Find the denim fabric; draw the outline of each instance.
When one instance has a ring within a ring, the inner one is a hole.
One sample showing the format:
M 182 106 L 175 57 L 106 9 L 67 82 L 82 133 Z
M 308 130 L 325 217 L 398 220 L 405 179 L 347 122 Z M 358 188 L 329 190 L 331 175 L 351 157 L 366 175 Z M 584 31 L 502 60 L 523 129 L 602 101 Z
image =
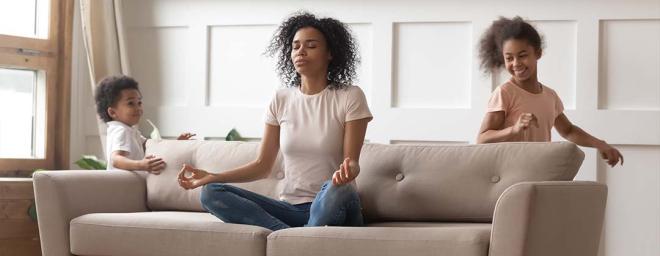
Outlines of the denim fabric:
M 359 226 L 363 225 L 359 196 L 352 185 L 334 186 L 331 181 L 327 181 L 323 185 L 313 202 L 293 205 L 283 201 L 276 200 L 233 186 L 221 183 L 213 183 L 205 185 L 202 190 L 201 197 L 202 206 L 212 214 L 227 223 L 247 224 L 259 226 L 273 230 L 277 230 L 291 227 L 332 225 L 333 226 Z

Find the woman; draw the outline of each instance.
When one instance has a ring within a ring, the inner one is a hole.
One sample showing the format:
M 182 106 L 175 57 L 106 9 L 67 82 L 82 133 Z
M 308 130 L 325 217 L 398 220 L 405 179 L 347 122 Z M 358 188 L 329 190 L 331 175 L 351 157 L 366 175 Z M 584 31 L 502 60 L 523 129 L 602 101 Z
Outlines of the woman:
M 360 203 L 354 181 L 359 173 L 359 158 L 368 123 L 372 118 L 361 88 L 350 85 L 356 75 L 357 56 L 355 41 L 344 24 L 332 18 L 319 19 L 308 13 L 301 13 L 291 17 L 281 24 L 268 49 L 270 55 L 278 55 L 278 69 L 280 76 L 287 88 L 278 90 L 266 112 L 265 129 L 257 159 L 238 168 L 217 173 L 212 173 L 184 165 L 178 176 L 178 181 L 181 187 L 188 189 L 204 186 L 201 197 L 203 207 L 217 217 L 226 222 L 261 226 L 273 230 L 302 226 L 345 225 L 358 226 L 363 224 Z M 254 181 L 268 176 L 281 146 L 284 161 L 285 185 L 278 201 L 226 184 L 230 183 Z

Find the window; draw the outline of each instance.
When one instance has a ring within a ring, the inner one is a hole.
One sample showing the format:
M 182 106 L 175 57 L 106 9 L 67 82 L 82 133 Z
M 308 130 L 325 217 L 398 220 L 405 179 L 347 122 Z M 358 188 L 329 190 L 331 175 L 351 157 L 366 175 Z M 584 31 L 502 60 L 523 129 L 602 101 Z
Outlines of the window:
M 37 70 L 27 70 L 0 68 L 0 116 L 4 117 L 0 121 L 0 157 L 5 158 L 44 158 L 45 154 L 45 149 L 44 136 L 45 132 L 43 123 L 45 110 L 45 93 L 44 73 Z
M 71 27 L 73 12 L 73 0 L 0 0 L 0 177 L 5 172 L 28 173 L 37 168 L 51 169 L 60 168 L 68 162 L 68 96 L 70 64 Z

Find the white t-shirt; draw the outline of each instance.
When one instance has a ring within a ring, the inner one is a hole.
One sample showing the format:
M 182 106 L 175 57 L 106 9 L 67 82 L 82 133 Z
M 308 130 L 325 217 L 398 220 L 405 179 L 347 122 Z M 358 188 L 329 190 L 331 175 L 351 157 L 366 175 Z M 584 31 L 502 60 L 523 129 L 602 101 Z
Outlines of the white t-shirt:
M 128 152 L 127 158 L 134 160 L 140 160 L 144 158 L 145 154 L 143 144 L 147 140 L 141 134 L 137 128 L 129 126 L 119 121 L 111 121 L 106 123 L 108 124 L 107 132 L 106 154 L 107 164 L 107 170 L 123 170 L 118 168 L 113 168 L 112 153 L 119 150 Z
M 278 90 L 266 112 L 265 120 L 267 124 L 280 126 L 280 147 L 284 161 L 285 185 L 279 199 L 294 204 L 312 202 L 324 182 L 331 179 L 333 172 L 338 169 L 343 160 L 343 148 L 344 126 L 346 122 L 366 118 L 372 119 L 372 115 L 368 107 L 365 96 L 361 89 L 356 86 L 348 86 L 342 89 L 331 89 L 327 87 L 322 91 L 313 95 L 307 95 L 301 92 L 299 87 L 286 88 Z

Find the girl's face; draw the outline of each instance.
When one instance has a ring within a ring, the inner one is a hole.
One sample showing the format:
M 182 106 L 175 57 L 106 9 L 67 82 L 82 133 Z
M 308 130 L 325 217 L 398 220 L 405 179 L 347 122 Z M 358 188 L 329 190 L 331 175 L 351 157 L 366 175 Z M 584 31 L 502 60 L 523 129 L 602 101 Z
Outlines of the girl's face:
M 536 49 L 525 40 L 517 39 L 509 39 L 504 42 L 502 50 L 506 69 L 516 81 L 522 82 L 532 78 L 536 78 L 537 70 L 537 62 L 541 55 L 541 49 Z
M 327 47 L 327 44 L 324 35 L 316 29 L 311 27 L 305 27 L 298 30 L 294 36 L 292 44 L 291 58 L 296 70 L 299 74 L 308 76 L 313 75 L 326 75 L 329 63 L 332 57 Z
M 142 99 L 141 95 L 139 91 L 134 89 L 125 89 L 120 92 L 120 97 L 117 103 L 113 106 L 112 106 L 107 110 L 111 118 L 115 121 L 119 121 L 127 125 L 132 126 L 138 124 L 143 113 L 142 104 Z

